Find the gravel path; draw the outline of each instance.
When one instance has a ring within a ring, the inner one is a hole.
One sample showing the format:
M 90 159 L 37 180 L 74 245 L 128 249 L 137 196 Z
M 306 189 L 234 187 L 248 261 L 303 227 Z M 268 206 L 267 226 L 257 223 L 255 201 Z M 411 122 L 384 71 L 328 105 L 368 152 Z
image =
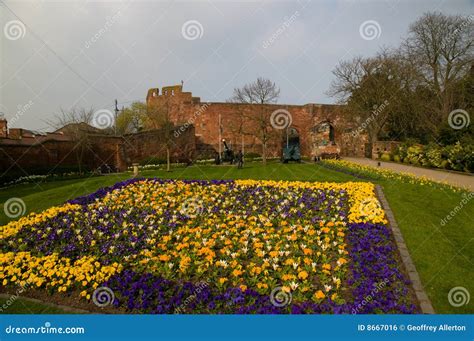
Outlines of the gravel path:
M 439 170 L 428 169 L 402 164 L 381 161 L 381 167 L 387 169 L 400 172 L 404 172 L 413 174 L 417 176 L 424 176 L 434 180 L 446 182 L 453 185 L 465 187 L 474 192 L 474 176 L 467 174 L 461 174 Z M 377 166 L 378 161 L 365 158 L 361 158 L 343 157 L 344 160 L 354 162 L 362 165 Z

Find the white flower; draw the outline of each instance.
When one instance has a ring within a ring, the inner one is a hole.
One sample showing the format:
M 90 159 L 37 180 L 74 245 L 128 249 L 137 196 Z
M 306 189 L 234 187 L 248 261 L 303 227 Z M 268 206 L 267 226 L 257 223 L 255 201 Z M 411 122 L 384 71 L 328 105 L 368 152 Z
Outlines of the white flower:
M 332 289 L 332 286 L 328 285 L 324 285 L 325 291 L 328 292 Z
M 298 263 L 293 263 L 292 265 L 294 269 L 297 269 L 299 265 Z
M 290 283 L 290 287 L 292 290 L 296 290 L 297 289 L 299 285 L 293 281 Z

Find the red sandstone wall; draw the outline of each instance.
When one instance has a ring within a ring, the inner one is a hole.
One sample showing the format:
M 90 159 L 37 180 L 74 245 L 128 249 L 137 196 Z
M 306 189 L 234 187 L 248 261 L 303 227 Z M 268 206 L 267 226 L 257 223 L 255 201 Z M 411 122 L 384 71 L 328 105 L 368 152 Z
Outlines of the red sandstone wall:
M 76 167 L 78 163 L 77 153 L 79 148 L 75 142 L 53 140 L 37 143 L 32 139 L 28 145 L 25 138 L 17 140 L 0 139 L 0 174 L 13 174 L 20 176 L 31 174 L 46 173 L 66 167 Z M 82 161 L 83 167 L 87 169 L 95 169 L 104 165 L 123 171 L 134 162 L 141 162 L 152 156 L 161 159 L 165 159 L 166 155 L 163 130 L 156 130 L 122 137 L 118 137 L 103 135 L 89 135 L 89 142 L 84 150 Z M 188 162 L 194 158 L 195 150 L 194 126 L 189 126 L 177 137 L 173 137 L 173 145 L 171 149 L 171 158 L 173 162 Z
M 127 135 L 124 137 L 123 148 L 126 164 L 140 163 L 151 157 L 164 160 L 166 159 L 166 138 L 165 133 L 161 130 L 155 130 L 153 131 L 147 131 L 140 133 Z M 170 157 L 172 162 L 191 162 L 195 156 L 195 147 L 194 126 L 189 126 L 184 129 L 175 128 L 181 133 L 175 135 L 173 130 L 170 132 L 171 140 Z
M 161 93 L 156 89 L 151 89 L 147 96 L 147 102 L 149 106 L 162 104 L 167 102 L 170 109 L 170 119 L 176 124 L 185 124 L 190 123 L 195 125 L 196 141 L 198 154 L 203 150 L 212 151 L 218 151 L 220 137 L 225 139 L 236 150 L 243 148 L 245 153 L 254 152 L 261 154 L 262 150 L 260 135 L 260 129 L 256 128 L 257 121 L 248 118 L 252 115 L 259 115 L 262 107 L 258 105 L 227 103 L 212 103 L 200 102 L 199 98 L 193 97 L 190 92 L 182 92 L 182 86 L 164 87 Z M 335 138 L 338 149 L 349 153 L 350 151 L 344 143 L 343 135 L 347 127 L 347 123 L 342 114 L 342 107 L 335 105 L 320 105 L 316 104 L 298 105 L 264 105 L 264 113 L 269 122 L 271 113 L 276 110 L 286 110 L 290 113 L 292 122 L 291 126 L 299 132 L 301 154 L 311 158 L 321 153 L 324 148 L 316 147 L 316 140 L 324 138 L 313 134 L 313 128 L 323 121 L 330 121 L 335 130 Z M 280 156 L 286 130 L 270 129 L 272 137 L 267 144 L 268 156 Z M 355 144 L 363 145 L 364 136 L 360 135 L 354 138 L 351 142 Z

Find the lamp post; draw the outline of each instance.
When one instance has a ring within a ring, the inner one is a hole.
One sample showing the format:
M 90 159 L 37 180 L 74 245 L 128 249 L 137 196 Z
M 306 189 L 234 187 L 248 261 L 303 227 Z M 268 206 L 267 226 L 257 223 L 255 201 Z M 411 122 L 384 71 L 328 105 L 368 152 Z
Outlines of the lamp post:
M 218 146 L 219 152 L 219 158 L 222 158 L 222 152 L 221 143 L 222 139 L 221 124 L 221 114 L 219 114 L 218 125 L 219 123 L 219 148 Z

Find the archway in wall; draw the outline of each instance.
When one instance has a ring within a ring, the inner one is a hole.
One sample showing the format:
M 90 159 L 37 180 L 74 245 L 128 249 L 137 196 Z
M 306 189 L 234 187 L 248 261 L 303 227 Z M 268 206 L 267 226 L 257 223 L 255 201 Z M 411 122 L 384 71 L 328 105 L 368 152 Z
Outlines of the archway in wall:
M 334 156 L 340 154 L 340 149 L 336 142 L 336 132 L 334 127 L 329 120 L 325 120 L 312 127 L 311 131 L 311 150 L 310 154 L 312 158 L 317 157 Z
M 294 127 L 289 127 L 283 135 L 282 146 L 282 158 L 283 162 L 294 161 L 301 161 L 300 136 L 298 130 Z

